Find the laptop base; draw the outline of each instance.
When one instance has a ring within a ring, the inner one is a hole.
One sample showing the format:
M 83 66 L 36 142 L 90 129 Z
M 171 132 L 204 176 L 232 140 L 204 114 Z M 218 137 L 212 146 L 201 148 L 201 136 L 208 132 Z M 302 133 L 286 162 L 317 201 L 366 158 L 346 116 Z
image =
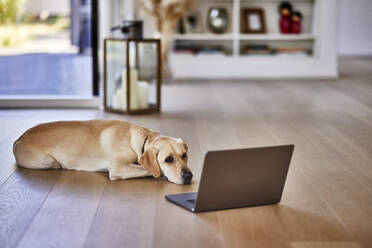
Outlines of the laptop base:
M 177 194 L 165 195 L 165 198 L 169 201 L 192 212 L 195 212 L 195 206 L 197 194 L 197 192 L 193 192 L 191 193 Z

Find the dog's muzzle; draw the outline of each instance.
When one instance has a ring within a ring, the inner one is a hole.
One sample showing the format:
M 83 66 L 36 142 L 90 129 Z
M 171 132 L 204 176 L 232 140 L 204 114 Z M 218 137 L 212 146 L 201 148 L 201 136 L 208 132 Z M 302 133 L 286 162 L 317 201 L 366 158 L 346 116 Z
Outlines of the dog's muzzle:
M 183 183 L 186 184 L 190 184 L 193 176 L 193 174 L 191 173 L 192 172 L 186 169 L 182 169 L 182 171 L 181 175 L 183 179 Z

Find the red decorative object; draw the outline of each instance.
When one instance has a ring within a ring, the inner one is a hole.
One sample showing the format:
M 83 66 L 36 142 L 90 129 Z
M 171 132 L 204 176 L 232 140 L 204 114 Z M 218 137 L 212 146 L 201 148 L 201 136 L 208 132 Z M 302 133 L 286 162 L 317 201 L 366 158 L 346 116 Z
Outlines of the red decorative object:
M 294 11 L 292 15 L 291 26 L 291 30 L 293 34 L 299 34 L 301 33 L 301 29 L 302 15 L 299 11 Z
M 289 2 L 285 1 L 280 4 L 279 7 L 280 18 L 279 23 L 280 32 L 284 34 L 287 34 L 291 33 L 292 23 L 291 19 L 292 11 L 292 6 Z

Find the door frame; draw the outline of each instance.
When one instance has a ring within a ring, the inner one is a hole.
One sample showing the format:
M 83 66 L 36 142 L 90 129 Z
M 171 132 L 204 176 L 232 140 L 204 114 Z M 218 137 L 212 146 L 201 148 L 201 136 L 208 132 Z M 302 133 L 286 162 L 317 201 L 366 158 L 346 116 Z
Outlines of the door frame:
M 93 75 L 93 93 L 92 91 L 93 96 L 99 96 L 100 94 L 100 89 L 99 87 L 100 83 L 99 62 L 99 6 L 99 0 L 92 0 L 92 13 L 91 24 L 92 46 L 92 60 L 93 71 L 92 69 Z

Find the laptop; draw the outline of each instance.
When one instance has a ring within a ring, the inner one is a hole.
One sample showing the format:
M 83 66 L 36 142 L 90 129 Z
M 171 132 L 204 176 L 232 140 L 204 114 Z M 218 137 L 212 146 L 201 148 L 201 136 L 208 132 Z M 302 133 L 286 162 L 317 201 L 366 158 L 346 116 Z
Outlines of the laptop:
M 217 151 L 209 151 L 205 154 L 203 167 L 198 192 L 179 194 L 166 195 L 165 198 L 169 201 L 190 211 L 198 212 L 256 206 L 279 203 L 281 199 L 290 163 L 294 148 L 294 145 L 277 146 Z

